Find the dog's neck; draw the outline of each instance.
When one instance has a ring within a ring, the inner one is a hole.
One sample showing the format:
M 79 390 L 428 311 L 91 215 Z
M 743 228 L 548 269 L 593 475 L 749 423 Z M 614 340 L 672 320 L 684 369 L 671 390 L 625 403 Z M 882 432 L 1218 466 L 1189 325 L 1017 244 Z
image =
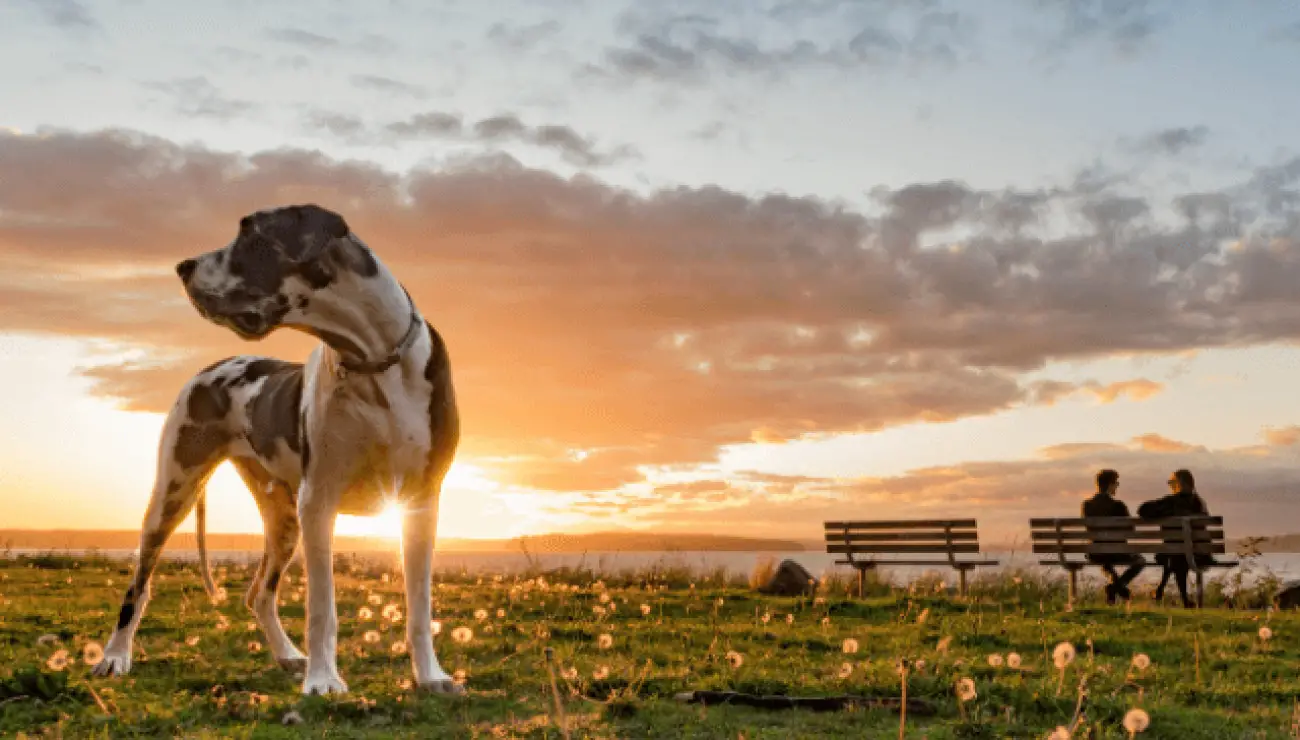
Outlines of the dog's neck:
M 301 329 L 318 337 L 336 354 L 339 367 L 348 372 L 367 374 L 382 372 L 393 365 L 399 365 L 417 338 L 422 318 L 408 294 L 393 275 L 380 263 L 377 275 L 363 276 L 343 269 L 334 283 L 324 289 L 308 294 L 306 307 L 299 311 L 295 323 Z

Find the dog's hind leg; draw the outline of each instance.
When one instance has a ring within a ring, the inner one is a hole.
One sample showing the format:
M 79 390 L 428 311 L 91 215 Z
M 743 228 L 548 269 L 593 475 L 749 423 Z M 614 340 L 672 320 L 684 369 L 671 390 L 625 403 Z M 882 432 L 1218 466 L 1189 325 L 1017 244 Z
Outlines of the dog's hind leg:
M 295 500 L 296 493 L 282 482 L 274 479 L 263 467 L 253 460 L 236 457 L 231 462 L 252 492 L 263 520 L 265 536 L 265 550 L 256 575 L 247 593 L 245 603 L 255 614 L 266 638 L 270 653 L 282 667 L 292 672 L 305 672 L 307 660 L 287 635 L 279 618 L 277 594 L 280 580 L 297 547 L 300 529 L 298 524 Z
M 165 544 L 182 520 L 188 515 L 216 465 L 224 458 L 231 436 L 221 421 L 230 407 L 227 396 L 224 410 L 210 387 L 192 381 L 185 389 L 164 426 L 153 492 L 144 518 L 135 572 L 123 598 L 115 628 L 105 648 L 104 658 L 92 671 L 98 676 L 124 675 L 130 670 L 133 639 L 149 599 L 151 578 Z

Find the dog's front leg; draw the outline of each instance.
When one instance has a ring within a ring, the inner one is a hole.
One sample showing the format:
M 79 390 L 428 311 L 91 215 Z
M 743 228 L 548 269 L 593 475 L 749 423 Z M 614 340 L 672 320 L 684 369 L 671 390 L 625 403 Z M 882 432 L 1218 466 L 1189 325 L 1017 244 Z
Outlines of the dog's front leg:
M 298 501 L 298 508 L 307 581 L 307 618 L 306 639 L 308 651 L 307 669 L 302 689 L 303 694 L 347 693 L 348 689 L 337 669 L 337 611 L 333 575 L 332 540 L 339 496 L 337 491 L 313 484 L 304 478 Z
M 464 694 L 464 688 L 455 683 L 440 665 L 433 647 L 431 628 L 432 607 L 431 602 L 432 557 L 437 523 L 437 495 L 423 505 L 413 505 L 404 513 L 402 541 L 407 612 L 407 639 L 418 690 L 447 694 Z

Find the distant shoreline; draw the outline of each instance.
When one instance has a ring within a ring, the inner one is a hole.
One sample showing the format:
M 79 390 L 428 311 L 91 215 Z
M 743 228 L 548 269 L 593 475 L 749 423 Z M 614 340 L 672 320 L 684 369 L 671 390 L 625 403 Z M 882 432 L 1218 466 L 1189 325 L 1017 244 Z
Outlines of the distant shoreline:
M 459 538 L 439 538 L 436 549 L 445 552 L 558 553 L 609 552 L 802 552 L 821 549 L 821 544 L 790 540 L 691 534 L 624 532 L 606 532 L 586 534 L 555 534 L 491 540 Z M 0 549 L 45 550 L 132 550 L 139 546 L 139 530 L 36 530 L 0 529 Z M 262 551 L 264 537 L 259 534 L 207 533 L 207 547 L 213 551 Z M 340 552 L 394 552 L 399 542 L 392 538 L 343 536 L 335 537 L 335 549 Z M 166 546 L 172 550 L 192 550 L 198 548 L 194 532 L 176 532 Z

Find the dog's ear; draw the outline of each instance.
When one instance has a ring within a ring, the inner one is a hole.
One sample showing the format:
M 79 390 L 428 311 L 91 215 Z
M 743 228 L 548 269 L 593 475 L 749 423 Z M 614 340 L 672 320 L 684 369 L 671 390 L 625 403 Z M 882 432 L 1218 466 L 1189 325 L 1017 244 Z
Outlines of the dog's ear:
M 241 220 L 241 232 L 246 228 L 245 222 L 252 220 L 248 225 L 275 243 L 281 253 L 290 261 L 298 265 L 304 265 L 315 260 L 336 240 L 346 237 L 350 232 L 348 225 L 340 215 L 314 204 L 289 206 Z

